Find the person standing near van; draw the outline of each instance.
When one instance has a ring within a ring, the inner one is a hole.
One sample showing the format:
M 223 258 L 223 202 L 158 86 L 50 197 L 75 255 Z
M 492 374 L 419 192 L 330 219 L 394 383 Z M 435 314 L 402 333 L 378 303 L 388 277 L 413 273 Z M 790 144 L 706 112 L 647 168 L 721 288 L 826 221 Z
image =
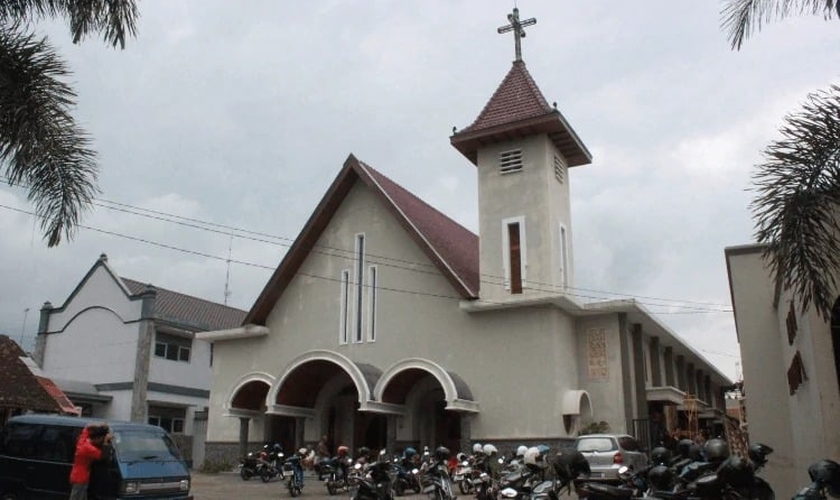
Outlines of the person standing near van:
M 84 428 L 77 441 L 72 469 L 69 478 L 71 486 L 70 500 L 87 500 L 88 488 L 92 463 L 109 456 L 112 436 L 107 425 L 101 424 L 97 425 L 90 425 Z

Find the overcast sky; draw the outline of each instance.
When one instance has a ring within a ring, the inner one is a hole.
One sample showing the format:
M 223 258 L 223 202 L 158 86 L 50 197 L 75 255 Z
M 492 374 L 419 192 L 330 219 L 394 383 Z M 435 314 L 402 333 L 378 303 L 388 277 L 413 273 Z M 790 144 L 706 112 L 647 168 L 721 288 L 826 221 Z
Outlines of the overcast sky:
M 477 232 L 476 168 L 448 144 L 452 128 L 470 125 L 507 72 L 513 57 L 513 36 L 496 34 L 513 5 L 509 0 L 439 0 L 185 1 L 145 0 L 138 35 L 124 51 L 110 49 L 95 39 L 74 47 L 64 25 L 43 23 L 37 29 L 50 37 L 74 70 L 73 82 L 79 94 L 76 116 L 93 137 L 101 164 L 101 199 L 85 218 L 85 226 L 72 242 L 47 250 L 31 216 L 0 207 L 0 277 L 0 331 L 32 344 L 42 303 L 48 300 L 59 307 L 102 252 L 120 275 L 211 300 L 224 301 L 230 230 L 206 231 L 134 214 L 139 208 L 113 209 L 113 202 L 261 233 L 232 239 L 232 259 L 254 265 L 231 264 L 229 305 L 248 309 L 351 152 L 469 228 Z M 522 18 L 537 17 L 522 43 L 525 63 L 549 102 L 554 101 L 595 157 L 592 164 L 570 171 L 577 292 L 580 300 L 634 296 L 727 375 L 735 377 L 738 351 L 724 259 L 724 247 L 752 242 L 748 184 L 762 147 L 775 138 L 784 114 L 797 108 L 809 92 L 839 82 L 840 24 L 817 17 L 794 18 L 767 26 L 739 52 L 732 52 L 719 25 L 720 3 L 662 0 L 638 2 L 519 0 Z M 23 190 L 0 183 L 0 205 L 31 211 Z M 205 255 L 154 246 L 140 239 Z

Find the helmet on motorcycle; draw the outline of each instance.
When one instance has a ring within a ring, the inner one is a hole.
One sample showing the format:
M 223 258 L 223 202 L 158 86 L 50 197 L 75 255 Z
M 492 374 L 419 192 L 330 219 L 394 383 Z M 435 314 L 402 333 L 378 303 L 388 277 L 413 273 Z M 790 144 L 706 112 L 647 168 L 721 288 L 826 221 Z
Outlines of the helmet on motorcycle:
M 481 444 L 479 443 L 475 443 L 473 446 L 473 452 L 474 454 L 478 454 L 483 452 L 483 448 Z
M 718 476 L 723 483 L 736 488 L 745 487 L 749 486 L 753 483 L 754 477 L 754 471 L 749 462 L 736 456 L 731 456 L 725 460 L 718 470 Z
M 303 447 L 299 449 L 298 450 L 298 454 L 302 457 L 308 454 L 308 449 L 304 447 Z
M 370 458 L 370 456 L 371 450 L 367 447 L 362 446 L 364 447 L 359 448 L 358 453 L 358 457 Z
M 491 456 L 499 452 L 497 449 L 494 445 L 490 444 L 485 444 L 483 447 L 483 453 L 489 456 Z
M 434 451 L 434 455 L 436 459 L 443 461 L 447 460 L 450 456 L 450 450 L 443 446 L 438 446 Z
M 755 466 L 762 466 L 767 463 L 767 458 L 766 456 L 773 452 L 772 448 L 766 445 L 759 443 L 757 443 L 750 446 L 748 450 L 748 456 Z
M 582 475 L 587 476 L 591 474 L 590 466 L 588 462 L 581 452 L 575 450 L 570 452 L 558 452 L 554 464 L 554 469 L 558 478 L 564 481 L 570 481 Z
M 840 464 L 832 460 L 827 459 L 823 459 L 811 465 L 808 469 L 808 473 L 812 481 L 817 482 L 826 487 L 830 495 L 837 498 L 840 497 Z
M 655 490 L 664 491 L 668 490 L 672 485 L 674 478 L 674 474 L 669 467 L 662 465 L 658 465 L 649 470 L 648 476 L 648 480 Z
M 707 441 L 704 446 L 705 455 L 708 462 L 714 462 L 718 463 L 722 462 L 729 457 L 730 452 L 727 443 L 720 439 L 715 438 Z
M 410 447 L 406 447 L 403 452 L 404 457 L 409 458 L 410 458 L 414 457 L 417 453 L 417 452 L 414 448 Z
M 542 469 L 548 465 L 545 459 L 544 453 L 537 447 L 532 447 L 527 449 L 523 457 L 523 461 L 527 466 L 534 467 Z
M 704 461 L 703 455 L 703 451 L 702 447 L 698 444 L 691 442 L 693 443 L 689 446 L 688 457 L 690 459 L 693 461 Z
M 690 451 L 691 447 L 695 443 L 690 439 L 682 439 L 677 442 L 677 447 L 679 454 L 683 459 L 690 458 Z
M 273 446 L 273 451 L 277 453 L 282 452 L 282 447 L 279 443 L 275 443 Z
M 346 446 L 342 445 L 337 448 L 337 454 L 342 457 L 348 454 L 350 449 Z
M 654 465 L 670 465 L 672 454 L 670 450 L 666 448 L 662 447 L 657 447 L 652 450 L 651 455 L 651 463 Z
M 516 456 L 520 456 L 518 457 L 524 456 L 524 455 L 528 448 L 526 447 L 527 446 L 521 445 L 517 448 L 516 452 Z

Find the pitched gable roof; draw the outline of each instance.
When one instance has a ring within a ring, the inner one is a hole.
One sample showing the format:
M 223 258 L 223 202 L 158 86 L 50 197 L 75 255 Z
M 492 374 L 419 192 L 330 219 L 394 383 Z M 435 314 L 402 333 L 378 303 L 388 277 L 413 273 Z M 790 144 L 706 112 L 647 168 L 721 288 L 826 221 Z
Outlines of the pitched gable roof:
M 478 264 L 479 255 L 478 236 L 432 207 L 404 188 L 371 167 L 359 161 L 351 154 L 345 162 L 342 169 L 324 196 L 248 313 L 243 323 L 264 325 L 268 315 L 296 273 L 356 181 L 361 182 L 371 189 L 448 281 L 462 298 L 476 298 L 478 294 L 479 277 Z
M 0 335 L 0 408 L 14 408 L 44 412 L 53 412 L 58 413 L 62 411 L 60 404 L 56 401 L 42 384 L 23 359 L 28 356 L 15 342 L 5 335 Z
M 543 133 L 548 134 L 560 152 L 565 156 L 570 167 L 591 163 L 591 155 L 562 115 L 556 108 L 550 106 L 528 71 L 523 60 L 514 61 L 510 70 L 473 123 L 469 126 L 450 137 L 451 144 L 475 164 L 477 160 L 477 150 L 487 144 Z
M 246 311 L 166 289 L 158 287 L 153 287 L 156 292 L 155 307 L 155 318 L 207 331 L 229 329 L 240 325 L 247 314 Z M 141 282 L 126 278 L 120 278 L 133 296 L 143 293 L 146 289 L 147 285 Z

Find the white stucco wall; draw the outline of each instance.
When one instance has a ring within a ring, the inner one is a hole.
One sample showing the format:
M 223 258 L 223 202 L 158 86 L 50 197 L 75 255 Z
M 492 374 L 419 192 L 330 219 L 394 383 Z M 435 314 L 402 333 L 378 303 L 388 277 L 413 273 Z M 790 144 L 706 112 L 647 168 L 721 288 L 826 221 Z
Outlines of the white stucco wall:
M 770 482 L 778 498 L 791 498 L 803 477 L 804 470 L 798 469 L 792 427 L 790 419 L 790 405 L 786 372 L 789 360 L 783 351 L 782 342 L 786 343 L 786 333 L 780 328 L 779 313 L 773 306 L 775 285 L 759 253 L 727 253 L 729 273 L 742 358 L 748 428 L 751 442 L 766 443 L 774 449 L 767 467 L 762 476 Z
M 576 333 L 579 339 L 578 344 L 577 356 L 580 361 L 578 374 L 582 388 L 588 391 L 593 413 L 592 418 L 594 422 L 606 421 L 614 432 L 627 432 L 625 405 L 625 398 L 632 397 L 628 394 L 624 394 L 621 361 L 621 347 L 619 333 L 619 323 L 617 315 L 606 315 L 578 319 Z M 587 341 L 587 335 L 590 330 L 604 330 L 607 344 L 607 368 L 608 372 L 606 377 L 596 376 L 590 377 L 587 360 L 589 356 Z
M 154 338 L 150 348 L 150 366 L 149 381 L 159 383 L 197 389 L 210 390 L 212 372 L 210 366 L 210 343 L 202 340 L 192 339 L 190 361 L 186 362 L 165 359 L 154 355 Z M 206 399 L 203 405 L 208 404 Z

